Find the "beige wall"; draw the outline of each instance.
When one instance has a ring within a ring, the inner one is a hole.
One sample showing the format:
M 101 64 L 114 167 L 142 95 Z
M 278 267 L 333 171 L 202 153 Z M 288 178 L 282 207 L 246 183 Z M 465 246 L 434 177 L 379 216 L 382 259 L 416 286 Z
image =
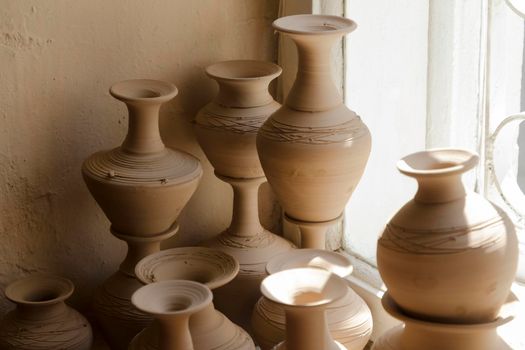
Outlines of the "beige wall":
M 195 140 L 191 122 L 197 110 L 210 100 L 217 87 L 203 72 L 203 67 L 215 61 L 242 58 L 274 60 L 275 40 L 270 24 L 277 14 L 277 0 L 157 0 L 68 0 L 0 0 L 0 288 L 18 277 L 34 272 L 51 272 L 71 278 L 77 287 L 72 303 L 82 308 L 86 306 L 95 286 L 116 269 L 125 252 L 125 244 L 108 234 L 109 223 L 88 192 L 81 179 L 80 168 L 82 161 L 95 151 L 116 146 L 122 141 L 127 127 L 126 106 L 110 97 L 107 90 L 112 83 L 124 79 L 144 77 L 172 81 L 179 89 L 179 95 L 161 111 L 161 134 L 168 145 L 181 148 L 199 157 L 203 162 L 205 173 L 201 186 L 181 216 L 181 234 L 166 245 L 190 244 L 219 232 L 229 224 L 231 191 L 227 185 L 214 178 L 212 170 Z M 277 210 L 268 205 L 263 216 L 263 222 L 274 226 Z M 0 298 L 0 314 L 10 307 L 8 302 Z

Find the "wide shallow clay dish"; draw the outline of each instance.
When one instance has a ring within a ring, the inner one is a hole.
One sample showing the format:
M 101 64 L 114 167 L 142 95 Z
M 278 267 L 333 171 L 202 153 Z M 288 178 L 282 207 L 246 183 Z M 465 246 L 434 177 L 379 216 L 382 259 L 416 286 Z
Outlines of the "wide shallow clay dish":
M 347 348 L 333 340 L 328 330 L 326 319 L 326 307 L 345 296 L 347 288 L 346 282 L 341 278 L 327 271 L 315 268 L 298 268 L 279 272 L 265 278 L 261 285 L 261 290 L 264 297 L 284 307 L 286 322 L 286 339 L 273 349 L 278 350 L 317 350 L 321 349 L 332 350 L 343 350 Z
M 44 350 L 90 350 L 92 343 L 92 330 L 87 320 L 79 313 L 65 304 L 65 300 L 70 297 L 74 290 L 74 286 L 70 280 L 56 276 L 46 275 L 33 275 L 14 282 L 8 285 L 5 290 L 6 298 L 17 305 L 15 309 L 7 314 L 0 322 L 0 349 L 7 350 L 21 350 L 25 349 Z
M 516 272 L 518 253 L 517 240 L 513 224 L 502 210 L 479 195 L 465 189 L 461 179 L 462 174 L 475 167 L 478 162 L 478 156 L 466 150 L 452 149 L 435 149 L 412 154 L 399 161 L 398 168 L 403 174 L 413 177 L 418 181 L 418 189 L 413 199 L 404 205 L 392 218 L 378 241 L 377 252 L 378 269 L 392 299 L 407 313 L 417 318 L 448 323 L 480 323 L 493 321 L 507 297 Z
M 235 278 L 239 270 L 239 264 L 233 257 L 219 250 L 203 247 L 183 247 L 164 250 L 146 257 L 138 263 L 135 270 L 138 279 L 145 283 L 155 283 L 161 281 L 189 280 L 201 283 L 212 289 L 218 288 L 228 283 Z M 223 314 L 215 309 L 214 305 L 211 303 L 200 311 L 196 313 L 190 318 L 189 327 L 192 337 L 195 350 L 254 350 L 255 346 L 247 332 L 232 322 Z M 158 336 L 158 326 L 153 324 L 135 337 L 129 349 L 159 349 L 160 340 Z

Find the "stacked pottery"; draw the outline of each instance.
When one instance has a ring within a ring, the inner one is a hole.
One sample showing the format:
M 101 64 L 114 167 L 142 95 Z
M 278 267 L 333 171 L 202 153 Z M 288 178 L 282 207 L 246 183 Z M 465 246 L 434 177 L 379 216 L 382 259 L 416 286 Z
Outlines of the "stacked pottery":
M 269 276 L 262 282 L 261 287 L 262 294 L 271 301 L 282 306 L 285 310 L 286 326 L 286 339 L 276 346 L 274 350 L 346 350 L 344 346 L 338 342 L 333 340 L 328 329 L 326 318 L 326 307 L 345 296 L 347 288 L 346 282 L 339 277 L 325 270 L 314 268 L 299 268 L 282 271 Z
M 239 264 L 233 257 L 219 250 L 203 247 L 185 247 L 165 250 L 151 255 L 140 261 L 136 267 L 136 275 L 144 284 L 154 284 L 160 281 L 189 280 L 201 283 L 211 290 L 221 287 L 233 280 L 239 271 Z M 233 323 L 220 312 L 215 309 L 211 300 L 206 306 L 195 313 L 189 320 L 189 329 L 195 350 L 254 350 L 255 346 L 246 331 Z M 157 323 L 150 326 L 136 336 L 130 345 L 130 349 L 160 349 L 163 341 L 161 326 Z M 151 293 L 150 298 L 154 298 L 157 296 Z
M 371 145 L 370 133 L 360 117 L 344 105 L 341 96 L 332 80 L 331 49 L 344 35 L 354 30 L 356 25 L 351 19 L 333 16 L 313 15 L 297 15 L 277 19 L 272 25 L 275 29 L 293 40 L 297 46 L 299 60 L 296 80 L 283 106 L 279 109 L 264 123 L 257 136 L 257 148 L 264 172 L 287 216 L 291 221 L 299 225 L 301 232 L 301 247 L 325 249 L 325 235 L 327 227 L 339 219 L 345 206 L 361 177 L 369 156 Z
M 371 335 L 372 329 L 372 319 L 370 310 L 366 304 L 350 287 L 346 285 L 346 294 L 342 298 L 327 306 L 326 311 L 326 317 L 329 331 L 333 339 L 340 342 L 347 350 L 360 350 L 365 347 Z M 286 270 L 295 268 L 308 267 L 326 270 L 342 278 L 347 277 L 352 271 L 352 266 L 348 258 L 338 253 L 314 249 L 299 249 L 293 255 L 283 254 L 272 259 L 267 266 L 267 272 L 271 275 Z M 285 309 L 282 305 L 262 296 L 257 303 L 252 314 L 252 325 L 254 338 L 262 350 L 270 350 L 285 339 Z
M 219 91 L 215 99 L 203 108 L 196 117 L 196 132 L 197 138 L 208 159 L 214 167 L 216 176 L 232 186 L 234 195 L 233 214 L 230 226 L 222 233 L 212 240 L 203 244 L 222 250 L 236 258 L 240 264 L 240 271 L 236 279 L 226 286 L 214 291 L 216 307 L 238 324 L 249 330 L 249 311 L 260 296 L 259 285 L 265 275 L 265 265 L 274 255 L 291 250 L 293 244 L 261 227 L 258 214 L 258 189 L 266 180 L 258 158 L 255 141 L 258 129 L 279 106 L 268 92 L 268 84 L 281 73 L 281 68 L 273 63 L 258 61 L 241 60 L 216 63 L 206 68 L 207 75 L 219 83 Z
M 21 350 L 25 349 L 44 350 L 62 349 L 67 350 L 90 350 L 92 343 L 92 330 L 87 320 L 79 313 L 65 304 L 65 300 L 70 297 L 74 289 L 72 282 L 64 278 L 46 275 L 35 275 L 13 282 L 4 289 L 6 298 L 16 304 L 16 308 L 5 316 L 0 322 L 0 349 L 7 350 Z
M 94 301 L 94 306 L 100 326 L 113 349 L 126 349 L 132 337 L 151 322 L 151 317 L 135 308 L 131 303 L 131 296 L 141 285 L 136 279 L 134 273 L 135 264 L 142 258 L 160 249 L 160 242 L 172 236 L 177 230 L 176 219 L 196 189 L 202 174 L 202 169 L 198 159 L 184 152 L 165 147 L 160 136 L 158 123 L 160 106 L 174 97 L 177 93 L 176 87 L 170 83 L 152 80 L 128 80 L 113 85 L 110 90 L 111 95 L 126 104 L 129 112 L 129 123 L 128 132 L 122 145 L 112 150 L 95 153 L 84 162 L 82 169 L 83 176 L 89 190 L 112 224 L 111 229 L 112 234 L 128 243 L 128 253 L 118 272 L 109 278 L 97 291 Z
M 408 155 L 398 163 L 399 172 L 414 178 L 418 181 L 418 189 L 415 197 L 401 208 L 388 223 L 378 242 L 377 256 L 378 268 L 388 291 L 383 300 L 383 304 L 388 312 L 405 322 L 405 327 L 399 327 L 385 334 L 373 349 L 442 349 L 483 350 L 507 349 L 498 343 L 497 328 L 502 322 L 499 316 L 500 308 L 507 300 L 517 267 L 518 250 L 516 234 L 512 223 L 504 212 L 478 194 L 466 190 L 461 179 L 462 174 L 476 166 L 478 162 L 478 156 L 465 150 L 453 149 L 436 149 Z

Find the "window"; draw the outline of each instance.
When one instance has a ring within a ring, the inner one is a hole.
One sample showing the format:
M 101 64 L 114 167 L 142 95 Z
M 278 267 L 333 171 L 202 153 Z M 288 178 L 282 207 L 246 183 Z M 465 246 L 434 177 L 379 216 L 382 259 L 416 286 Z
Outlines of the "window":
M 525 90 L 522 71 L 523 61 L 524 22 L 505 2 L 469 0 L 461 2 L 433 1 L 428 2 L 396 1 L 366 2 L 368 1 L 346 1 L 345 14 L 358 22 L 358 30 L 348 36 L 345 48 L 345 94 L 347 104 L 361 115 L 371 130 L 373 137 L 373 150 L 363 178 L 347 207 L 344 228 L 345 248 L 370 265 L 375 266 L 375 248 L 377 236 L 387 221 L 415 192 L 416 182 L 396 172 L 395 163 L 402 156 L 425 148 L 446 147 L 461 147 L 476 151 L 482 156 L 477 172 L 471 172 L 465 180 L 471 188 L 485 195 L 508 212 L 519 228 L 523 228 L 525 211 L 525 197 L 523 193 L 525 173 L 525 124 L 520 124 L 524 115 L 515 115 L 509 119 L 504 119 L 522 110 L 525 103 Z M 374 219 L 370 219 L 370 212 L 374 213 Z

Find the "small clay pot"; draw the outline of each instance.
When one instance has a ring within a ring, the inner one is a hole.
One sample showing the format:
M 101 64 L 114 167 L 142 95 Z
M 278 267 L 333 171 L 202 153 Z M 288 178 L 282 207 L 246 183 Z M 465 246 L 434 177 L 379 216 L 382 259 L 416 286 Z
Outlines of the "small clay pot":
M 144 283 L 153 283 L 161 281 L 188 280 L 202 283 L 211 289 L 218 288 L 228 283 L 235 278 L 239 270 L 239 264 L 233 257 L 219 250 L 203 247 L 184 247 L 164 250 L 146 257 L 138 263 L 135 270 L 138 279 Z M 220 312 L 215 309 L 212 302 L 204 308 L 192 316 L 189 322 L 189 327 L 193 340 L 194 350 L 255 350 L 255 346 L 246 331 L 233 323 Z M 159 349 L 160 340 L 158 336 L 157 325 L 153 324 L 135 337 L 131 344 L 129 349 Z
M 413 177 L 418 181 L 418 189 L 415 197 L 402 207 L 392 218 L 378 241 L 377 252 L 378 269 L 391 297 L 404 312 L 416 318 L 447 323 L 481 323 L 494 321 L 507 297 L 516 272 L 518 255 L 517 239 L 514 226 L 506 214 L 499 208 L 481 196 L 465 189 L 461 179 L 462 174 L 475 167 L 478 162 L 478 156 L 466 150 L 452 149 L 435 149 L 412 154 L 401 159 L 398 164 L 399 171 L 408 176 Z
M 41 350 L 90 350 L 92 343 L 92 332 L 90 324 L 80 313 L 65 304 L 65 300 L 70 297 L 74 290 L 74 286 L 70 280 L 56 276 L 40 275 L 34 275 L 19 280 L 8 285 L 5 290 L 6 298 L 16 304 L 16 309 L 8 313 L 0 322 L 0 350 L 24 350 L 28 349 Z
M 317 350 L 321 349 L 332 350 L 343 350 L 347 348 L 333 340 L 328 329 L 325 312 L 327 306 L 344 297 L 347 291 L 346 282 L 338 276 L 327 271 L 315 268 L 298 268 L 282 271 L 271 275 L 264 279 L 261 285 L 262 294 L 270 300 L 282 306 L 285 310 L 286 328 L 286 339 L 273 349 L 280 350 Z

